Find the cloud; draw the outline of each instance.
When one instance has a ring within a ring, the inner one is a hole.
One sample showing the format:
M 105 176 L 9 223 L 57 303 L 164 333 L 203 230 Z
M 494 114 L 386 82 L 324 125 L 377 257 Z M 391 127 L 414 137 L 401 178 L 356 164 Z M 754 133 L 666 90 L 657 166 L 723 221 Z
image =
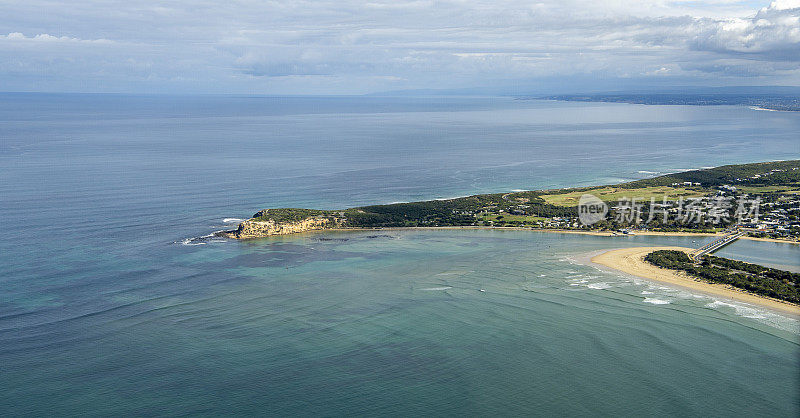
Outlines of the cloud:
M 65 36 L 55 36 L 45 33 L 40 34 L 29 37 L 26 36 L 22 33 L 16 31 L 4 36 L 0 35 L 0 39 L 9 41 L 39 43 L 77 43 L 100 44 L 111 44 L 115 42 L 105 39 L 94 39 L 88 40 Z
M 762 55 L 770 59 L 800 61 L 800 1 L 790 0 L 772 2 L 769 7 L 761 9 L 753 18 L 738 18 L 719 21 L 703 21 L 699 32 L 694 38 L 692 44 L 693 49 L 724 53 Z
M 639 79 L 656 82 L 739 83 L 758 79 L 758 83 L 800 83 L 797 65 L 800 55 L 800 0 L 782 0 L 756 6 L 737 0 L 619 0 L 599 2 L 592 0 L 422 0 L 403 2 L 380 0 L 300 0 L 285 2 L 247 0 L 178 2 L 83 0 L 67 4 L 42 0 L 29 0 L 1 6 L 0 39 L 0 76 L 7 89 L 41 88 L 44 79 L 53 88 L 83 88 L 88 84 L 98 89 L 287 93 L 359 93 L 391 88 L 449 88 L 499 84 L 536 86 L 539 80 L 594 79 L 598 80 Z

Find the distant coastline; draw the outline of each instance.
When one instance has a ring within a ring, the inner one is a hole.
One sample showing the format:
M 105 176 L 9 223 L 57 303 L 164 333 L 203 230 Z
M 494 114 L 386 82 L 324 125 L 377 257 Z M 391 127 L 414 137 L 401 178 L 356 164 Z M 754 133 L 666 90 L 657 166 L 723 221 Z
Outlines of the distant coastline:
M 747 106 L 752 110 L 800 112 L 800 95 L 765 94 L 746 95 L 742 94 L 682 94 L 672 93 L 630 94 L 624 93 L 621 94 L 558 95 L 554 96 L 536 97 L 536 99 L 541 99 L 563 101 L 620 103 L 653 105 L 675 105 L 708 106 L 732 105 Z M 524 100 L 535 98 L 520 98 Z

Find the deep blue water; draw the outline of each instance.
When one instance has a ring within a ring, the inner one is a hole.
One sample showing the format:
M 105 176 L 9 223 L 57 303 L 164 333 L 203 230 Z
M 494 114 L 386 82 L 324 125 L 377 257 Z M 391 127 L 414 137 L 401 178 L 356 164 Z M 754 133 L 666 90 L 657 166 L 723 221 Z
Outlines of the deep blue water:
M 501 98 L 301 98 L 0 94 L 0 213 L 6 233 L 0 243 L 0 408 L 2 415 L 224 414 L 324 415 L 371 414 L 487 414 L 719 415 L 796 416 L 800 410 L 799 322 L 767 312 L 656 286 L 580 264 L 587 253 L 610 247 L 657 244 L 693 245 L 687 238 L 636 237 L 623 239 L 498 231 L 417 231 L 313 235 L 244 242 L 224 241 L 185 246 L 182 241 L 223 228 L 261 208 L 281 206 L 331 208 L 512 190 L 609 183 L 683 169 L 766 160 L 800 158 L 800 114 L 755 111 L 742 107 L 702 107 L 524 101 Z M 800 249 L 784 244 L 738 242 L 724 250 L 732 256 L 782 266 L 798 266 Z

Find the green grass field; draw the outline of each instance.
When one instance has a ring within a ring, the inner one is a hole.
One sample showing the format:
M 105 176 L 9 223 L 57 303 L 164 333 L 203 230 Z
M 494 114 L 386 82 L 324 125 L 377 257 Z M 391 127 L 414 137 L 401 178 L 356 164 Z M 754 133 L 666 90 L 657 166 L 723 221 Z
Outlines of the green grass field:
M 591 194 L 599 198 L 604 201 L 617 201 L 622 198 L 635 198 L 639 200 L 649 200 L 653 197 L 660 201 L 665 195 L 669 201 L 679 198 L 699 197 L 709 193 L 709 189 L 665 186 L 655 186 L 631 189 L 609 186 L 586 191 L 574 192 L 562 194 L 550 194 L 541 196 L 547 203 L 559 206 L 577 206 L 580 198 L 583 194 Z

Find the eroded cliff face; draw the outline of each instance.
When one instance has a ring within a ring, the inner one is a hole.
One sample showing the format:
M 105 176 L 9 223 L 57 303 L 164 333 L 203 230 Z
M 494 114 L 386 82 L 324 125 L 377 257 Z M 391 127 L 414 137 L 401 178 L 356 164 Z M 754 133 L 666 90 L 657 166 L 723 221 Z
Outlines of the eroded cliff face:
M 294 222 L 290 222 L 278 223 L 271 219 L 267 221 L 246 220 L 240 223 L 238 229 L 228 235 L 234 238 L 241 239 L 264 237 L 276 235 L 284 235 L 297 233 L 334 227 L 336 224 L 327 218 L 311 217 L 300 221 Z

